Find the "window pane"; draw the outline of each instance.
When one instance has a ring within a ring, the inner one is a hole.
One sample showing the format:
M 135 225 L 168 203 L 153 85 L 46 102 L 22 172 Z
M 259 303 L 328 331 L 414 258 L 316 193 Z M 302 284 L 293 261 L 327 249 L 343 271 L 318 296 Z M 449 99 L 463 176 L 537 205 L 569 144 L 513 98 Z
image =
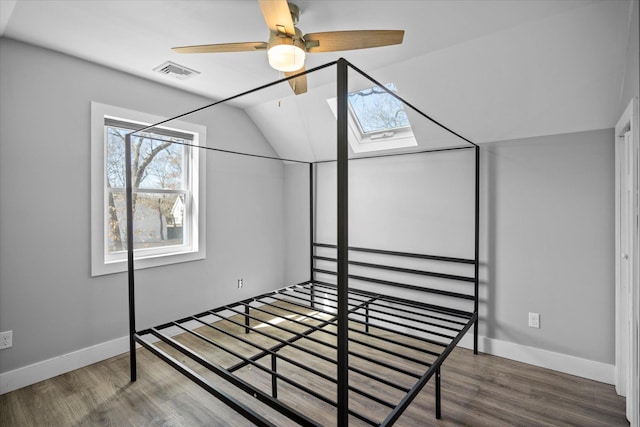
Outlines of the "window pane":
M 106 127 L 106 175 L 107 187 L 114 188 L 125 188 L 125 135 L 131 131 L 126 129 L 111 127 Z
M 137 179 L 134 183 L 134 187 L 154 189 L 173 189 L 171 190 L 183 189 L 184 154 L 186 147 L 172 142 L 176 139 L 168 139 L 165 137 L 150 135 L 144 137 L 134 137 L 132 142 L 134 154 L 138 150 L 140 156 L 138 164 Z M 184 140 L 179 140 L 179 142 L 184 142 Z
M 188 216 L 185 203 L 185 196 L 181 194 L 157 194 L 135 192 L 134 197 L 134 249 L 154 248 L 180 245 L 184 244 L 183 230 L 185 225 L 185 220 Z M 125 252 L 127 248 L 126 233 L 126 197 L 124 192 L 118 191 L 109 192 L 109 214 L 107 218 L 108 253 Z
M 379 86 L 359 91 L 350 93 L 348 96 L 349 103 L 353 112 L 357 119 L 361 129 L 364 134 L 409 127 L 410 124 L 402 103 Z M 385 87 L 395 93 L 397 89 L 393 83 L 388 83 Z
M 132 172 L 134 188 L 163 189 L 169 189 L 176 190 L 185 188 L 186 163 L 189 147 L 179 144 L 191 142 L 185 140 L 152 133 L 145 133 L 140 136 L 135 134 L 132 139 Z M 125 166 L 124 162 L 125 154 L 125 136 L 132 130 L 111 126 L 106 126 L 106 174 L 107 186 L 111 188 L 125 188 Z

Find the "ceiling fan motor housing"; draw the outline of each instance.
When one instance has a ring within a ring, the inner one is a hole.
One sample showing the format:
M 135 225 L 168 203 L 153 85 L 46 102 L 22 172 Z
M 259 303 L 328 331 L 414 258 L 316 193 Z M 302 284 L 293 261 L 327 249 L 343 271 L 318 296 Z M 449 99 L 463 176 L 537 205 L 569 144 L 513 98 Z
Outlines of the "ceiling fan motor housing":
M 298 23 L 300 14 L 300 10 L 298 6 L 293 3 L 288 3 L 288 5 L 293 23 L 295 25 Z

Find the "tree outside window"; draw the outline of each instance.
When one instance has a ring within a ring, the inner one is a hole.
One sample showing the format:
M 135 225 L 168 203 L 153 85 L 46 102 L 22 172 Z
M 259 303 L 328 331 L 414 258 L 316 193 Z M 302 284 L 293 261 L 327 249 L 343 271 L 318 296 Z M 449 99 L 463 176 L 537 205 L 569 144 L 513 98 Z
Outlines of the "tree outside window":
M 132 170 L 134 222 L 134 249 L 142 249 L 172 246 L 184 244 L 184 218 L 188 216 L 189 197 L 188 160 L 191 147 L 187 146 L 190 141 L 185 139 L 154 132 L 146 132 L 132 135 Z M 125 136 L 132 132 L 131 128 L 105 124 L 105 155 L 105 177 L 107 197 L 107 253 L 112 254 L 126 250 L 125 142 Z

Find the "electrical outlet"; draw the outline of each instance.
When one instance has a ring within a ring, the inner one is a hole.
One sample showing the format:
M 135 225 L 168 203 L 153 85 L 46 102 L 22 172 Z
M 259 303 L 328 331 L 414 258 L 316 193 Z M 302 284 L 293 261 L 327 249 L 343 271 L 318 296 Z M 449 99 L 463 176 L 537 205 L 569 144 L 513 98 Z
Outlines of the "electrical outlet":
M 237 281 L 237 285 L 238 289 L 242 288 L 243 286 L 243 279 L 238 279 Z
M 0 350 L 12 347 L 12 336 L 13 332 L 11 331 L 7 331 L 5 332 L 0 332 Z
M 528 315 L 528 326 L 531 327 L 536 328 L 540 328 L 540 317 L 539 313 L 535 313 L 529 312 Z

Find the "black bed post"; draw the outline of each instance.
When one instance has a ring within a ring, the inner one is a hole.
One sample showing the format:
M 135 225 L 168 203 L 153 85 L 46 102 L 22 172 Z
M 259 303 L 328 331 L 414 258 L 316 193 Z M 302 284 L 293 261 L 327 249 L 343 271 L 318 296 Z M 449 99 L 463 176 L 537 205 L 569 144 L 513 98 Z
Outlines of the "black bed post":
M 342 427 L 347 427 L 349 410 L 348 403 L 348 279 L 348 157 L 347 110 L 348 74 L 347 61 L 341 57 L 337 63 L 337 295 L 338 303 L 337 354 L 338 358 L 337 373 L 337 426 Z
M 477 317 L 474 323 L 474 354 L 478 354 L 478 331 L 479 313 L 478 315 L 479 306 L 478 302 L 479 298 L 479 254 L 480 214 L 480 150 L 478 144 L 475 147 L 475 242 L 474 289 L 474 311 Z
M 131 134 L 125 135 L 125 158 L 126 180 L 126 207 L 127 229 L 128 276 L 129 323 L 130 370 L 131 382 L 135 382 L 137 378 L 135 338 L 136 329 L 135 326 L 135 291 L 134 274 L 133 229 L 133 191 L 132 176 L 131 153 Z
M 310 238 L 309 245 L 309 275 L 311 299 L 311 308 L 315 307 L 315 298 L 314 275 L 314 245 L 315 241 L 314 234 L 314 181 L 313 176 L 314 172 L 313 167 L 313 162 L 309 162 L 309 240 Z

